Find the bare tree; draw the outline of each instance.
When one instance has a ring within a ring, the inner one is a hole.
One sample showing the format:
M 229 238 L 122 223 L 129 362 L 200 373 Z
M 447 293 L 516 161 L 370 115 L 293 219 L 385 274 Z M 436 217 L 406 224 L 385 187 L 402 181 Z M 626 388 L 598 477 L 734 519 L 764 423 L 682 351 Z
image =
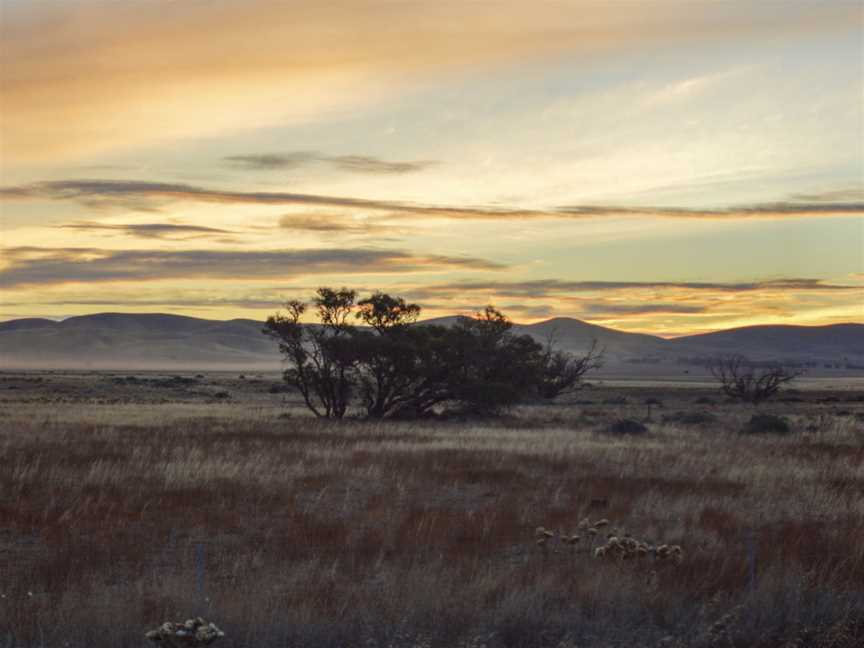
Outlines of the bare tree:
M 541 358 L 541 369 L 538 384 L 538 391 L 543 398 L 553 399 L 560 395 L 579 391 L 584 386 L 583 377 L 590 371 L 598 369 L 603 366 L 605 349 L 599 348 L 595 338 L 585 354 L 577 355 L 556 349 L 556 336 L 554 330 L 550 335 Z
M 758 405 L 774 396 L 784 384 L 788 383 L 801 375 L 803 371 L 776 364 L 759 366 L 740 355 L 730 355 L 717 358 L 709 362 L 708 367 L 712 375 L 720 382 L 721 388 L 726 395 L 732 398 Z

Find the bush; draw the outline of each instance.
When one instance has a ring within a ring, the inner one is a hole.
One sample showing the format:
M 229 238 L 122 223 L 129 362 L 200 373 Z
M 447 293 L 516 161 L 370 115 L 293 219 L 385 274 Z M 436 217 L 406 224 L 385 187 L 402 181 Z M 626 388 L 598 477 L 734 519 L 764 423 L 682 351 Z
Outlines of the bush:
M 754 414 L 748 423 L 741 431 L 742 434 L 774 434 L 785 435 L 791 433 L 791 428 L 787 420 L 781 417 L 767 414 Z
M 732 400 L 741 400 L 756 405 L 775 396 L 783 386 L 794 380 L 802 374 L 802 370 L 774 363 L 766 364 L 757 364 L 740 355 L 733 355 L 714 359 L 708 363 L 709 372 L 720 382 L 722 391 Z
M 604 431 L 609 434 L 618 435 L 640 435 L 648 432 L 648 428 L 642 423 L 633 419 L 620 419 L 607 426 Z
M 714 424 L 718 420 L 717 416 L 709 412 L 699 411 L 691 412 L 679 412 L 663 417 L 663 422 L 672 423 L 688 426 L 705 426 Z

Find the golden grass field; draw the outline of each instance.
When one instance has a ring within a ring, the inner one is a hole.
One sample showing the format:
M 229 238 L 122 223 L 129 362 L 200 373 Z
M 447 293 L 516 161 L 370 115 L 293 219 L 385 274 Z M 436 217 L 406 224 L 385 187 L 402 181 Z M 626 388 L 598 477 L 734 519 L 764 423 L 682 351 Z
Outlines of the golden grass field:
M 738 435 L 752 408 L 728 403 L 712 387 L 642 383 L 595 386 L 558 405 L 523 407 L 500 419 L 379 423 L 316 421 L 278 389 L 278 377 L 210 373 L 181 386 L 153 375 L 131 380 L 112 374 L 3 374 L 0 382 L 0 648 L 145 646 L 144 632 L 162 622 L 201 614 L 225 630 L 224 648 L 421 647 L 592 647 L 597 646 L 852 647 L 864 645 L 864 397 L 861 390 L 826 384 L 808 386 L 760 409 L 789 417 L 794 432 L 786 437 Z M 682 546 L 681 563 L 650 558 L 623 561 L 594 558 L 592 551 L 610 533 Z M 535 542 L 537 526 L 570 534 L 585 517 L 610 520 L 593 541 L 586 535 L 575 545 Z M 597 431 L 623 416 L 648 421 L 648 435 L 617 437 Z M 707 412 L 717 419 L 698 425 L 679 422 L 681 412 Z

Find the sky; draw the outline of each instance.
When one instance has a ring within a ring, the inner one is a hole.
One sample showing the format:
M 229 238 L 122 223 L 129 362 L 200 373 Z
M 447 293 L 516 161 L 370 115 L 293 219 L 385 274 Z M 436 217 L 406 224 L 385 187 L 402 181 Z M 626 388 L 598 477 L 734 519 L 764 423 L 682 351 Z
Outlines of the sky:
M 472 312 L 492 303 L 518 323 L 570 316 L 617 329 L 673 336 L 758 324 L 819 325 L 864 320 L 864 8 L 859 0 L 695 0 L 449 1 L 99 0 L 46 1 L 0 0 L 0 319 L 67 316 L 98 312 L 166 312 L 218 319 L 267 317 L 288 299 L 308 297 L 318 286 L 348 286 L 364 295 L 380 289 L 420 304 L 426 317 Z

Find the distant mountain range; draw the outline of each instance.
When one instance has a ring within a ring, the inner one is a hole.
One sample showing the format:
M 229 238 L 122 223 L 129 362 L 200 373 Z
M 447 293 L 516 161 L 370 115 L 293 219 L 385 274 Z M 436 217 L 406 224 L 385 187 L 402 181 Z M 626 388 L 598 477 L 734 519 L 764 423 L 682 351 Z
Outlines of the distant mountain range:
M 167 370 L 217 369 L 257 371 L 278 370 L 281 362 L 274 342 L 261 333 L 262 323 L 251 319 L 213 320 L 165 314 L 102 313 L 57 320 L 30 318 L 0 322 L 0 364 L 3 368 L 78 369 L 136 369 Z M 790 326 L 755 326 L 669 339 L 649 335 L 623 332 L 570 318 L 555 318 L 540 323 L 514 326 L 516 333 L 526 333 L 544 342 L 551 337 L 560 348 L 578 353 L 588 348 L 594 340 L 605 350 L 606 363 L 601 373 L 609 375 L 672 375 L 704 373 L 705 360 L 722 354 L 739 353 L 757 361 L 778 361 L 808 365 L 810 374 L 831 373 L 864 375 L 864 324 L 851 323 L 816 327 Z M 456 317 L 429 319 L 425 323 L 452 324 Z

